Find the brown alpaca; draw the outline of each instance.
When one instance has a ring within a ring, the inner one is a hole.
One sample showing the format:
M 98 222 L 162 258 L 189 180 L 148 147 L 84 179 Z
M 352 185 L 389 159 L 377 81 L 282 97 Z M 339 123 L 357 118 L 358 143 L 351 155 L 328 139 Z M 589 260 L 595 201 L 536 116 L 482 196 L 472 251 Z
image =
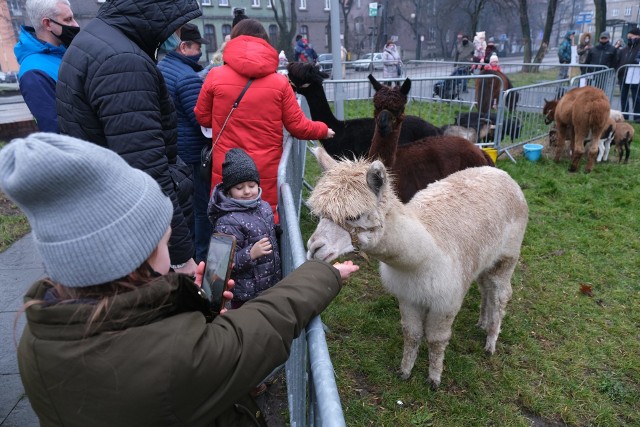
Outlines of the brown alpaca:
M 490 114 L 493 106 L 498 104 L 501 91 L 505 91 L 514 87 L 508 77 L 500 71 L 492 70 L 482 70 L 479 75 L 493 75 L 498 77 L 502 81 L 501 85 L 495 78 L 479 79 L 476 80 L 476 103 L 480 116 L 487 118 Z M 507 109 L 512 113 L 515 109 L 519 99 L 519 94 L 516 92 L 509 94 L 505 101 Z
M 568 92 L 559 100 L 546 101 L 543 110 L 546 125 L 555 120 L 557 131 L 557 146 L 554 160 L 558 163 L 564 149 L 566 139 L 569 139 L 572 156 L 572 161 L 568 171 L 573 172 L 578 170 L 581 157 L 585 151 L 585 140 L 599 141 L 605 129 L 610 115 L 610 104 L 608 98 L 602 90 L 591 86 L 586 86 L 573 89 Z M 588 159 L 585 168 L 586 174 L 591 171 L 595 163 L 599 148 L 598 144 L 589 144 Z
M 370 74 L 368 78 L 376 91 L 373 100 L 376 126 L 368 158 L 372 160 L 379 158 L 395 178 L 395 187 L 399 197 L 403 203 L 407 203 L 415 193 L 427 187 L 427 185 L 465 168 L 481 166 L 494 166 L 493 162 L 487 154 L 464 138 L 455 136 L 437 136 L 424 138 L 404 145 L 397 145 L 404 117 L 404 112 L 411 83 L 410 79 L 406 79 L 401 86 L 392 88 L 381 84 Z

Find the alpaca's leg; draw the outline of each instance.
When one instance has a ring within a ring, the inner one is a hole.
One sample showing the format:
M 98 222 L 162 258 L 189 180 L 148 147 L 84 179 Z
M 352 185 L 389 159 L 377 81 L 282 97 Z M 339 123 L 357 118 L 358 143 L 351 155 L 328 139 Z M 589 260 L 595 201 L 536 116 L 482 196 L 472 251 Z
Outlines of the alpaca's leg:
M 400 377 L 405 380 L 409 378 L 416 359 L 420 343 L 424 333 L 422 320 L 424 308 L 418 307 L 406 302 L 400 301 L 400 305 L 401 323 L 403 332 L 404 342 L 403 356 L 400 368 Z
M 562 124 L 557 124 L 556 133 L 556 150 L 554 160 L 556 163 L 559 162 L 563 152 L 565 148 L 565 143 L 567 136 L 567 126 Z
M 572 160 L 571 164 L 569 168 L 569 172 L 575 172 L 578 170 L 580 161 L 583 155 L 585 150 L 584 143 L 585 139 L 587 139 L 589 135 L 581 129 L 574 129 L 574 133 L 572 141 Z M 591 148 L 595 148 L 597 153 L 598 144 L 597 144 L 594 139 L 590 146 L 590 152 Z M 595 161 L 595 155 L 594 158 Z
M 477 279 L 479 291 L 481 296 L 480 313 L 478 322 L 477 326 L 486 331 L 488 320 L 488 313 L 493 310 L 493 293 L 491 287 L 486 287 L 487 281 L 483 280 Z
M 428 381 L 432 389 L 436 389 L 440 385 L 445 351 L 451 336 L 451 328 L 459 307 L 450 312 L 446 313 L 430 311 L 427 315 L 425 329 L 426 337 L 429 349 L 429 368 Z
M 603 160 L 601 159 L 608 157 L 608 151 L 606 148 L 606 140 L 602 139 L 598 139 L 598 153 L 596 161 L 599 163 Z
M 598 144 L 592 143 L 589 147 L 588 152 L 588 156 L 587 163 L 585 167 L 585 173 L 589 173 L 593 168 L 596 162 L 596 158 L 598 154 Z M 599 141 L 604 131 L 604 126 L 603 126 L 592 131 L 592 141 Z
M 484 288 L 493 290 L 488 293 L 492 299 L 490 304 L 491 308 L 487 313 L 487 323 L 485 329 L 487 333 L 487 337 L 485 347 L 485 351 L 490 354 L 494 354 L 496 344 L 500 331 L 502 319 L 506 311 L 506 306 L 512 295 L 511 278 L 517 263 L 517 258 L 507 258 L 506 257 L 498 260 L 494 266 L 489 270 L 481 275 L 478 280 L 483 283 Z
M 605 150 L 603 159 L 602 160 L 606 162 L 608 161 L 608 158 L 610 153 L 612 140 L 613 138 L 612 136 L 608 136 L 604 141 Z

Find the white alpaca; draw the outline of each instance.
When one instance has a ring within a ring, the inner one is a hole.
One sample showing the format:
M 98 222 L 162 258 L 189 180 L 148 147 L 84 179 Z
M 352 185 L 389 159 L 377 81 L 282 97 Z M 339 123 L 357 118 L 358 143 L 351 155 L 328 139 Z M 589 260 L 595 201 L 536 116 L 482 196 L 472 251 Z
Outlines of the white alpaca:
M 440 384 L 445 350 L 451 335 L 451 327 L 472 281 L 477 280 L 481 295 L 481 307 L 478 325 L 487 332 L 485 351 L 493 355 L 506 305 L 512 293 L 510 280 L 519 258 L 520 250 L 528 219 L 528 207 L 520 187 L 506 172 L 492 167 L 479 167 L 462 170 L 430 185 L 416 194 L 407 205 L 402 204 L 392 190 L 391 178 L 380 161 L 369 162 L 365 160 L 336 162 L 320 147 L 314 153 L 325 170 L 308 200 L 312 212 L 322 218 L 308 244 L 308 257 L 330 261 L 353 248 L 352 241 L 364 252 L 380 261 L 380 274 L 384 287 L 398 298 L 404 339 L 404 349 L 400 372 L 402 379 L 409 378 L 416 359 L 420 342 L 425 336 L 429 349 L 429 381 L 433 389 Z
M 608 161 L 610 150 L 611 144 L 614 138 L 616 131 L 616 126 L 617 122 L 611 116 L 607 122 L 607 126 L 599 140 L 598 155 L 596 159 L 598 163 L 602 161 Z

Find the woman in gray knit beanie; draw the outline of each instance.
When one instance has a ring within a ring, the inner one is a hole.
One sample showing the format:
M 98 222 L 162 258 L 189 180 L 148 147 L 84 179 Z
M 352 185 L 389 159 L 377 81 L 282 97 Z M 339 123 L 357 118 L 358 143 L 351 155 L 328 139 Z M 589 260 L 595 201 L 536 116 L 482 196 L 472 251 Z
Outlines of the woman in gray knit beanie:
M 35 282 L 25 295 L 23 308 L 27 320 L 17 351 L 21 379 L 30 403 L 43 426 L 79 425 L 86 426 L 148 426 L 171 425 L 206 426 L 265 425 L 264 417 L 248 392 L 286 359 L 294 339 L 339 293 L 342 281 L 358 268 L 349 262 L 332 266 L 318 261 L 306 262 L 278 285 L 239 309 L 214 318 L 209 301 L 196 285 L 201 283 L 205 263 L 198 265 L 195 284 L 191 276 L 169 272 L 168 245 L 173 206 L 154 179 L 142 171 L 130 167 L 118 154 L 95 144 L 60 135 L 41 133 L 13 141 L 0 151 L 0 188 L 26 213 L 48 277 Z M 224 298 L 234 297 L 226 290 Z

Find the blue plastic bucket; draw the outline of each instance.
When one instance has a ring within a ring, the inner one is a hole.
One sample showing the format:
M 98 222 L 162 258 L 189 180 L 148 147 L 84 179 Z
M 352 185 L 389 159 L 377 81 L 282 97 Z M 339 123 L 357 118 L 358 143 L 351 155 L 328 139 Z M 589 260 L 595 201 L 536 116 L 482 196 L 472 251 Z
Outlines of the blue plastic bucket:
M 524 151 L 524 155 L 526 159 L 533 162 L 538 161 L 542 153 L 543 145 L 539 144 L 525 144 L 523 147 Z

